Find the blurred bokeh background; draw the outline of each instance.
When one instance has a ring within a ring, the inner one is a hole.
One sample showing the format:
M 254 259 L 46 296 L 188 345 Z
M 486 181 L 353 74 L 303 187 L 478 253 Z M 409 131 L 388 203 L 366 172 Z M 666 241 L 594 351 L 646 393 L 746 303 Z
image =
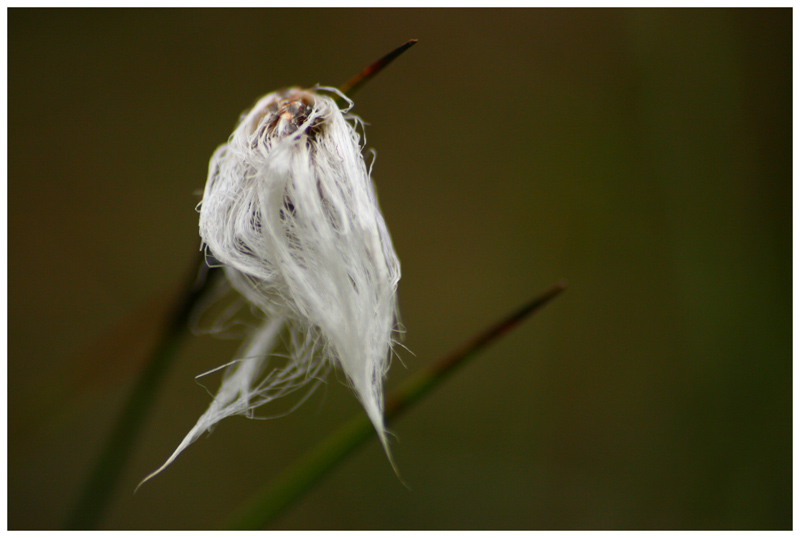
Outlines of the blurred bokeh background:
M 8 519 L 11 529 L 62 528 L 143 362 L 168 302 L 185 278 L 198 247 L 196 207 L 212 151 L 227 138 L 240 112 L 262 94 L 287 85 L 337 85 L 410 37 L 420 42 L 357 94 L 355 111 L 367 121 L 368 146 L 378 149 L 373 179 L 404 270 L 399 294 L 410 351 L 390 370 L 389 389 L 562 277 L 571 283 L 567 293 L 459 372 L 392 426 L 395 457 L 411 490 L 399 483 L 376 440 L 355 454 L 276 523 L 283 529 L 387 529 L 790 528 L 792 524 L 791 184 L 791 10 L 10 10 L 8 16 L 9 359 L 8 364 Z M 290 416 L 265 422 L 230 418 L 186 451 L 168 470 L 133 495 L 135 484 L 169 455 L 210 402 L 193 377 L 230 359 L 237 342 L 202 336 L 189 338 L 170 370 L 101 524 L 104 529 L 202 529 L 216 526 L 290 462 L 361 409 L 339 377 Z

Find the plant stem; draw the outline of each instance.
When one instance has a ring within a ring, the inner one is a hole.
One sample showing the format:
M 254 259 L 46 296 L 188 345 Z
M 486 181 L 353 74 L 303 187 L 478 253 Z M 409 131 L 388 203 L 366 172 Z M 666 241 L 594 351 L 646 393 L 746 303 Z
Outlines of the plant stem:
M 343 84 L 338 88 L 342 93 L 351 97 L 357 90 L 387 66 L 410 47 L 417 43 L 418 40 L 412 39 L 402 45 L 379 59 Z
M 210 286 L 214 278 L 208 271 L 202 251 L 193 266 L 191 278 L 187 279 L 187 284 L 171 314 L 167 325 L 151 357 L 135 384 L 100 455 L 76 505 L 70 515 L 66 525 L 66 529 L 92 529 L 96 527 L 113 492 L 114 487 L 131 452 L 144 420 L 155 398 L 155 394 L 187 332 L 188 318 L 197 301 Z
M 374 436 L 374 428 L 366 415 L 360 414 L 342 426 L 283 471 L 280 475 L 254 496 L 228 523 L 225 528 L 241 530 L 254 530 L 264 528 L 296 501 L 326 474 L 367 440 Z M 394 391 L 386 400 L 385 415 L 387 423 L 397 417 L 449 376 L 454 370 L 491 343 L 512 330 L 522 321 L 545 305 L 566 289 L 566 283 L 562 281 L 527 303 L 521 308 L 468 341 L 446 356 L 423 370 Z

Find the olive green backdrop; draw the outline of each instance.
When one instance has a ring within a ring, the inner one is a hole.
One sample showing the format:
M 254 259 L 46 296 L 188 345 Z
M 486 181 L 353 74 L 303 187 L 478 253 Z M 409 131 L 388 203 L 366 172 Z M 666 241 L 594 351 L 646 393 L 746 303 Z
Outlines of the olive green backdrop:
M 571 283 L 566 294 L 481 356 L 392 426 L 395 456 L 410 491 L 397 480 L 376 441 L 358 452 L 277 523 L 284 529 L 384 529 L 791 528 L 791 509 L 791 219 L 791 10 L 24 10 L 8 12 L 8 196 L 9 204 L 8 519 L 11 529 L 61 528 L 132 384 L 168 299 L 189 268 L 198 246 L 196 206 L 213 149 L 227 138 L 240 112 L 265 93 L 286 85 L 337 85 L 410 37 L 420 42 L 357 95 L 355 111 L 368 122 L 368 145 L 378 150 L 373 177 L 404 270 L 399 292 L 409 349 L 389 372 L 389 388 L 562 277 Z M 184 453 L 168 470 L 133 495 L 136 482 L 164 461 L 210 402 L 194 376 L 230 360 L 237 342 L 197 336 L 189 339 L 169 372 L 101 526 L 116 529 L 199 529 L 213 527 L 297 456 L 361 409 L 338 376 L 291 416 L 269 421 L 229 418 Z

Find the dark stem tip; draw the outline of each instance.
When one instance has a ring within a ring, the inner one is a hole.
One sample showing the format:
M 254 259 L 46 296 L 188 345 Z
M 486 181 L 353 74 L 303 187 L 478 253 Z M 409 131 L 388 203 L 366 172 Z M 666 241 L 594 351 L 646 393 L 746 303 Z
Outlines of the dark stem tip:
M 340 91 L 346 95 L 350 96 L 369 80 L 409 48 L 418 42 L 416 39 L 411 39 L 399 47 L 384 56 L 366 68 L 339 87 Z

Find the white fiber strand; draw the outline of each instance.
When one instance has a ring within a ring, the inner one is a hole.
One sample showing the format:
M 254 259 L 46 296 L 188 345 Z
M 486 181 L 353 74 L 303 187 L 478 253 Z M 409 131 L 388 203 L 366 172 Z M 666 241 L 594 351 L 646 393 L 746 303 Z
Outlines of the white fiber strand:
M 209 408 L 200 418 L 173 453 L 162 466 L 141 481 L 140 485 L 161 472 L 173 462 L 182 451 L 199 438 L 204 431 L 210 431 L 217 422 L 231 415 L 248 413 L 255 403 L 266 398 L 273 399 L 263 388 L 255 388 L 250 386 L 263 370 L 269 358 L 269 352 L 274 346 L 285 323 L 285 319 L 276 317 L 265 321 L 262 326 L 255 330 L 251 336 L 240 349 L 236 358 L 225 374 L 221 385 Z

